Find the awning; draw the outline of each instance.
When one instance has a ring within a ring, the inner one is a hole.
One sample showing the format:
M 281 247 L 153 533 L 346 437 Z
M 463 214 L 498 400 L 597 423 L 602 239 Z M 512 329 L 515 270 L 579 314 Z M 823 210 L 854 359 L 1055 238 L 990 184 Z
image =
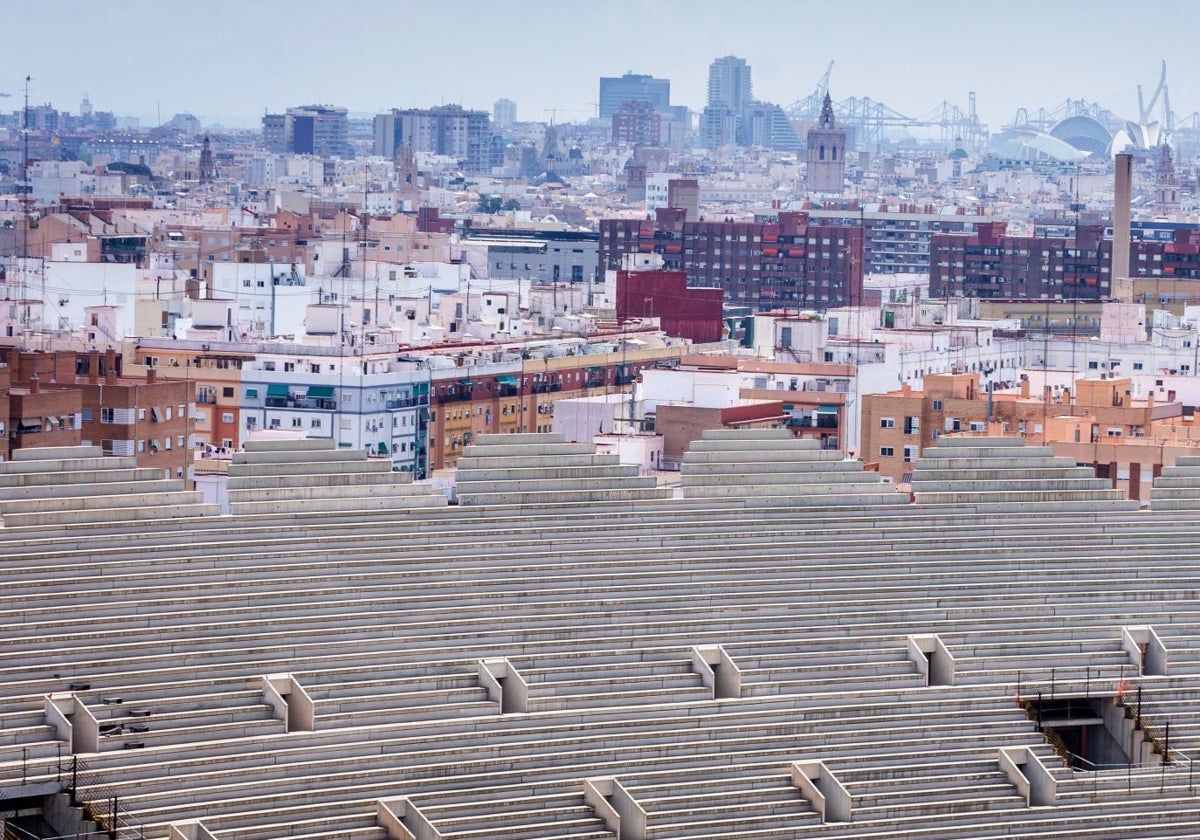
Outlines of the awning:
M 515 386 L 518 384 L 516 378 L 513 376 L 504 375 L 506 376 L 498 376 L 496 379 L 497 384 L 507 386 Z
M 247 388 L 245 392 L 246 399 L 254 399 L 258 397 L 258 393 L 257 389 L 251 389 Z
M 289 387 L 285 384 L 269 384 L 267 390 L 267 396 L 272 397 L 289 397 Z
M 307 397 L 311 399 L 332 399 L 334 395 L 334 391 L 333 386 L 315 386 L 309 386 L 307 393 Z
M 378 451 L 380 455 L 385 455 L 389 454 L 389 444 L 385 442 L 379 442 L 378 445 Z
M 605 368 L 602 366 L 589 366 L 584 368 L 588 372 L 593 372 L 591 373 L 600 372 L 604 372 Z
M 837 414 L 839 411 L 839 406 L 831 406 L 823 405 L 818 407 L 817 412 L 827 414 Z
M 459 385 L 466 387 L 472 387 L 475 383 L 469 379 L 459 379 Z

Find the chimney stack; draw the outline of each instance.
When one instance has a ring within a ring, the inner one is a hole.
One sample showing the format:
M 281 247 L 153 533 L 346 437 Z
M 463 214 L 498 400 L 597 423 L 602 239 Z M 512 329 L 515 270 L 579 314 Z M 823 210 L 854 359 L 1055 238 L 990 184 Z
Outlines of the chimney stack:
M 1052 389 L 1050 385 L 1045 385 L 1043 391 L 1043 400 L 1045 404 L 1049 405 L 1052 401 Z
M 117 380 L 116 365 L 116 352 L 111 346 L 107 348 L 105 355 L 105 380 L 106 384 L 116 384 Z
M 40 393 L 40 378 L 36 373 L 31 376 L 29 383 L 29 388 L 30 394 L 36 394 Z
M 157 379 L 157 373 L 156 368 L 152 367 L 147 367 L 146 374 L 146 380 L 147 384 L 152 384 L 156 383 Z
M 99 358 L 99 352 L 93 348 L 89 353 L 88 370 L 88 384 L 97 385 L 99 381 L 99 369 L 100 365 Z
M 1020 397 L 1027 400 L 1030 396 L 1030 380 L 1026 377 L 1022 377 L 1020 385 Z
M 1127 278 L 1129 274 L 1130 256 L 1130 223 L 1133 155 L 1126 153 L 1122 153 L 1115 156 L 1115 173 L 1113 223 L 1113 239 L 1110 272 L 1110 288 L 1115 288 L 1116 280 Z

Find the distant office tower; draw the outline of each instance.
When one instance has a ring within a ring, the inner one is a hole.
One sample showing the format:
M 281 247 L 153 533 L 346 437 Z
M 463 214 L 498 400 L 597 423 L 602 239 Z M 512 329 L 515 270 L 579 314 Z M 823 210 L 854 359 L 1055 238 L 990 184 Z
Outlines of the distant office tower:
M 799 151 L 802 145 L 789 119 L 781 107 L 774 103 L 755 100 L 750 102 L 742 112 L 739 136 L 739 141 L 742 145 L 766 148 L 782 151 Z
M 836 126 L 831 99 L 827 92 L 817 125 L 810 129 L 807 136 L 807 181 L 809 193 L 842 193 L 844 188 L 846 131 Z
M 625 102 L 649 102 L 657 111 L 664 111 L 670 107 L 670 81 L 628 72 L 620 77 L 601 77 L 599 84 L 599 118 L 610 119 Z
M 308 154 L 320 157 L 352 157 L 352 151 L 347 140 L 348 130 L 348 113 L 346 108 L 318 105 L 291 107 L 283 114 L 268 114 L 263 117 L 263 142 L 268 151 L 280 153 Z
M 710 149 L 714 149 L 743 142 L 742 131 L 744 110 L 751 104 L 751 69 L 745 60 L 731 55 L 714 59 L 709 68 L 707 105 L 702 114 L 700 128 L 702 145 Z
M 700 130 L 702 146 L 709 149 L 716 149 L 737 143 L 740 120 L 738 113 L 732 107 L 717 105 L 710 105 L 703 110 L 700 120 Z
M 490 171 L 491 131 L 489 115 L 484 111 L 465 110 L 456 104 L 429 109 L 394 109 L 387 113 L 376 115 L 374 123 L 374 154 L 393 159 L 399 146 L 407 146 L 416 152 L 424 152 L 452 157 L 461 162 L 466 170 L 477 173 Z
M 506 98 L 502 98 L 495 102 L 493 108 L 493 121 L 497 129 L 504 130 L 511 129 L 516 121 L 517 113 L 517 106 L 515 102 Z
M 726 56 L 714 60 L 710 66 L 709 72 L 707 105 L 711 107 L 720 106 L 730 108 L 739 114 L 750 102 L 752 97 L 751 78 L 751 68 L 744 59 L 732 56 Z
M 660 143 L 662 117 L 651 103 L 642 101 L 627 101 L 612 115 L 612 140 L 616 143 L 624 143 L 636 146 L 654 146 Z

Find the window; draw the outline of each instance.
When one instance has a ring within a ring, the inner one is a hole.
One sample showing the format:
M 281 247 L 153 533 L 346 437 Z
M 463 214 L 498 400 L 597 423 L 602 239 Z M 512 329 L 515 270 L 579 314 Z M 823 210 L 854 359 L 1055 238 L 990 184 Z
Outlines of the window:
M 313 418 L 310 424 L 311 428 L 322 428 L 322 422 L 320 418 Z
M 222 392 L 222 396 L 226 398 L 232 398 L 234 395 L 234 391 L 233 387 L 223 387 Z
M 232 423 L 234 420 L 234 416 L 232 412 L 223 412 L 222 415 L 222 422 L 227 423 Z
M 144 421 L 146 417 L 146 412 L 145 408 L 139 408 L 137 412 L 137 417 L 138 421 Z
M 889 446 L 880 447 L 879 452 L 880 457 L 894 457 L 894 448 Z
M 302 428 L 302 418 L 298 417 L 294 417 L 292 420 L 292 428 Z
M 942 400 L 938 399 L 934 399 L 932 402 L 932 411 L 941 411 L 943 408 Z
M 114 423 L 114 411 L 110 408 L 101 408 L 101 417 L 100 422 L 103 424 L 110 424 Z
M 881 418 L 880 423 L 880 428 L 887 429 L 895 429 L 895 422 L 894 418 Z
M 1093 360 L 1088 362 L 1088 369 L 1093 370 L 1098 369 L 1098 361 Z
M 914 445 L 906 445 L 903 450 L 903 459 L 905 463 L 912 463 L 918 458 L 918 447 Z

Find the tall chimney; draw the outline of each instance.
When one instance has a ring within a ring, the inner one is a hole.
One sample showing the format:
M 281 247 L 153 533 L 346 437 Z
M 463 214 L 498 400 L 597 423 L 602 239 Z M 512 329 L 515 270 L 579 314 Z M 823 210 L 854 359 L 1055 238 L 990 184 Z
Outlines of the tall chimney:
M 40 393 L 40 378 L 36 373 L 31 376 L 29 383 L 29 390 L 31 394 L 36 394 Z
M 89 353 L 88 370 L 88 383 L 94 385 L 99 383 L 99 370 L 100 366 L 99 357 L 99 352 L 93 348 Z
M 147 384 L 152 384 L 156 383 L 157 379 L 157 373 L 156 368 L 152 367 L 147 367 L 146 372 L 146 380 Z
M 106 384 L 115 384 L 117 380 L 116 365 L 116 352 L 111 346 L 106 349 L 105 356 L 105 378 Z
M 1115 156 L 1115 175 L 1113 221 L 1113 238 L 1110 271 L 1110 288 L 1115 289 L 1117 280 L 1127 278 L 1129 274 L 1130 256 L 1130 222 L 1133 155 L 1126 153 L 1122 153 Z

